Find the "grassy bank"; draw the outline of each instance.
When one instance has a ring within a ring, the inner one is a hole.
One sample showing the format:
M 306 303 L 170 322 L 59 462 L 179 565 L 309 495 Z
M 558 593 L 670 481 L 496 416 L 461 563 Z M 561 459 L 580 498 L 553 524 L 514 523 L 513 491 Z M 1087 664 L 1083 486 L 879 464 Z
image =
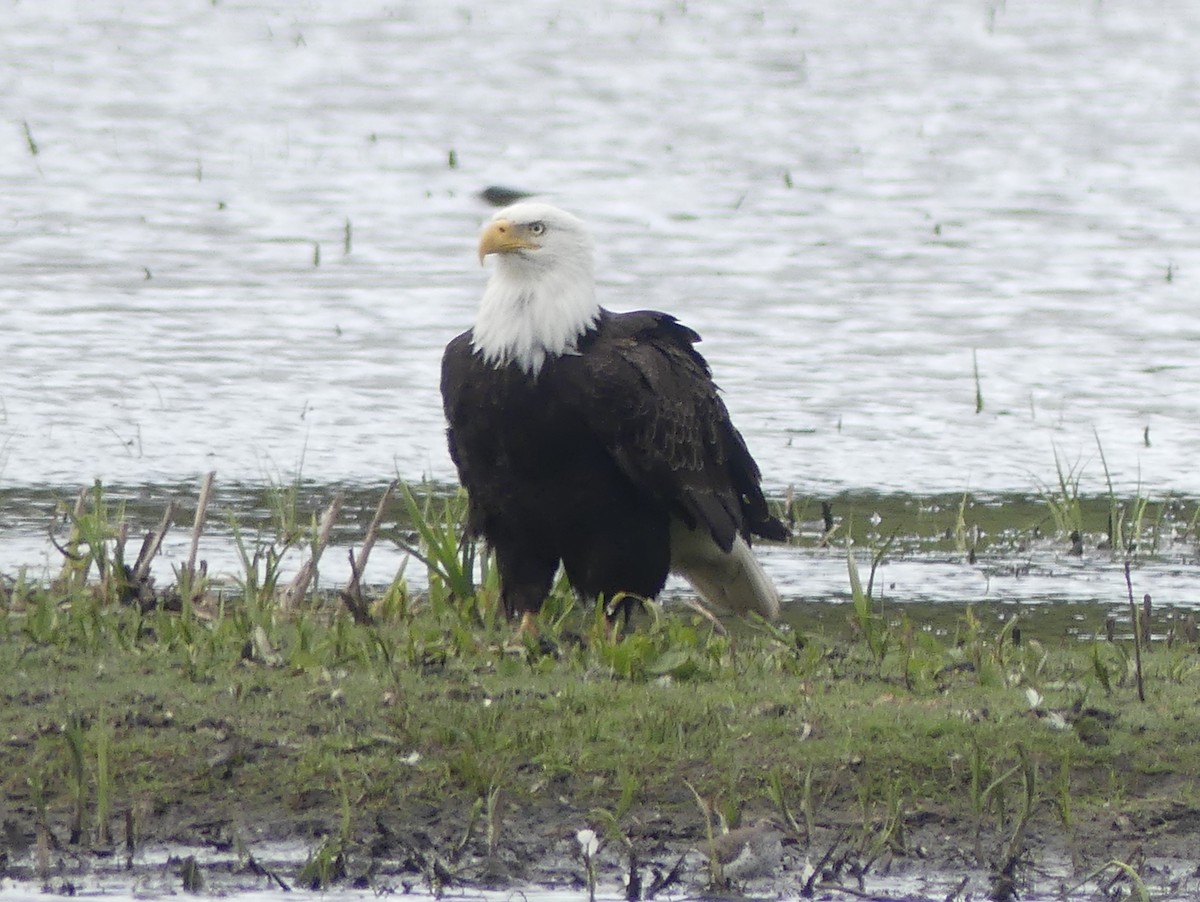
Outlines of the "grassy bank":
M 703 848 L 708 832 L 772 811 L 785 821 L 815 871 L 796 872 L 796 887 L 845 881 L 895 859 L 972 863 L 999 897 L 1036 875 L 1033 864 L 1047 847 L 1075 861 L 1080 879 L 1099 869 L 1139 887 L 1137 867 L 1121 870 L 1139 845 L 1191 841 L 1200 772 L 1200 663 L 1194 638 L 1180 634 L 1136 648 L 1128 621 L 1107 641 L 1101 614 L 1083 642 L 1050 611 L 1001 620 L 965 607 L 881 609 L 866 590 L 870 573 L 847 575 L 853 603 L 795 615 L 787 625 L 733 624 L 729 635 L 689 610 L 650 610 L 622 635 L 559 587 L 533 636 L 517 636 L 498 614 L 494 577 L 473 591 L 465 579 L 453 500 L 417 511 L 412 543 L 430 569 L 429 592 L 411 596 L 402 581 L 373 593 L 288 597 L 269 581 L 266 556 L 247 554 L 247 578 L 236 595 L 207 592 L 201 573 L 182 573 L 181 587 L 147 596 L 125 580 L 72 566 L 48 586 L 12 580 L 0 596 L 0 778 L 8 840 L 34 871 L 53 870 L 56 849 L 134 849 L 149 840 L 252 845 L 265 838 L 304 838 L 313 850 L 308 870 L 288 877 L 312 884 L 393 872 L 425 886 L 582 880 L 575 832 L 589 826 L 605 837 L 609 876 L 654 863 L 662 880 L 689 845 Z

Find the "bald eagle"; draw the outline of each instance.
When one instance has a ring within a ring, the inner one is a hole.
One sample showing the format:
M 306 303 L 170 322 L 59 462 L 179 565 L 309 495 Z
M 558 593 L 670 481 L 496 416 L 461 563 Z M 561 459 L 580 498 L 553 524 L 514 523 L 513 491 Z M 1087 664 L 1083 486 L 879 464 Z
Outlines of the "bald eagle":
M 540 610 L 561 562 L 574 589 L 585 597 L 613 600 L 622 593 L 649 599 L 661 592 L 669 571 L 683 575 L 707 603 L 733 612 L 778 617 L 779 594 L 748 546 L 753 535 L 784 541 L 788 530 L 770 514 L 760 486 L 761 474 L 718 393 L 706 361 L 693 347 L 700 337 L 668 314 L 651 311 L 612 313 L 596 300 L 591 239 L 580 219 L 543 203 L 520 202 L 496 213 L 481 235 L 478 256 L 496 258 L 472 329 L 451 340 L 443 356 L 441 384 L 450 453 L 468 495 L 468 534 L 485 539 L 495 554 L 505 611 L 513 618 Z

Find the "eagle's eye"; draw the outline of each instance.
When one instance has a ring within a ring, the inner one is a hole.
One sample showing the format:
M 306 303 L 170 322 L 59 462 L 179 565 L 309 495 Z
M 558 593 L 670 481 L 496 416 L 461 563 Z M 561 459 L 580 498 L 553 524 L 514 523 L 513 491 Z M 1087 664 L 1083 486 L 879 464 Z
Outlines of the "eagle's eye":
M 535 237 L 541 236 L 547 230 L 543 221 L 536 221 L 529 224 L 527 228 L 528 233 Z

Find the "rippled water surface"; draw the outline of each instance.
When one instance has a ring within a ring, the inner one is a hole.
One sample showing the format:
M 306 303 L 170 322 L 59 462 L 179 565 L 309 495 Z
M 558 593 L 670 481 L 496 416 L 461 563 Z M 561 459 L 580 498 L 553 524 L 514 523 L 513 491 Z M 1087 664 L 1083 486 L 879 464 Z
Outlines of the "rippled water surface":
M 1199 495 L 1200 179 L 1200 5 L 1182 0 L 1133 3 L 890 0 L 865 6 L 811 2 L 395 3 L 4 0 L 0 59 L 0 482 L 11 487 L 176 484 L 214 468 L 222 481 L 292 479 L 377 484 L 392 477 L 452 479 L 436 386 L 440 347 L 469 323 L 486 275 L 473 256 L 485 184 L 535 188 L 589 219 L 597 239 L 603 300 L 612 309 L 666 308 L 698 330 L 734 415 L 763 467 L 769 491 L 1024 492 L 1055 478 L 1055 455 L 1093 491 L 1105 485 L 1099 448 L 1118 487 Z

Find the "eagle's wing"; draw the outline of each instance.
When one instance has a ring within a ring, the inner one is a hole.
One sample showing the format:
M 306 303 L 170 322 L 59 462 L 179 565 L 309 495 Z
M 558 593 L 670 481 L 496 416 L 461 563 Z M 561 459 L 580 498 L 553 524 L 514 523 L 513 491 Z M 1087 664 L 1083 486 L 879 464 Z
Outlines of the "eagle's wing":
M 785 527 L 769 513 L 760 485 L 761 474 L 740 433 L 733 425 L 704 358 L 693 348 L 700 336 L 668 315 L 651 311 L 613 315 L 594 346 L 577 357 L 562 358 L 574 374 L 573 383 L 588 426 L 606 446 L 619 467 L 642 490 L 661 498 L 690 527 L 705 526 L 721 549 L 728 551 L 738 533 L 748 539 L 751 534 L 782 540 L 788 536 Z
M 447 438 L 450 456 L 457 469 L 462 485 L 468 489 L 468 512 L 466 530 L 469 535 L 478 536 L 482 534 L 483 517 L 477 488 L 479 481 L 474 460 L 466 445 L 460 441 L 460 432 L 467 426 L 466 418 L 472 408 L 480 403 L 472 389 L 480 383 L 478 358 L 472 352 L 470 332 L 463 332 L 448 344 L 443 355 L 441 377 L 441 388 L 443 407 L 447 422 Z

